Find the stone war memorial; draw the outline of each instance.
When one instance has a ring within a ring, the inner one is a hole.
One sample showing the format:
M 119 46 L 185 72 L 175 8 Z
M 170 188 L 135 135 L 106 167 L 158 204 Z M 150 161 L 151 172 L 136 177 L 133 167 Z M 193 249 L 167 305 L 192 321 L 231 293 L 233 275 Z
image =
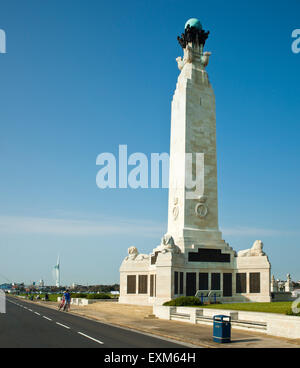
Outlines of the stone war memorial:
M 267 256 L 263 251 L 263 244 L 261 240 L 255 240 L 251 248 L 237 253 L 222 237 L 218 222 L 218 210 L 215 97 L 206 69 L 211 53 L 203 51 L 209 32 L 204 30 L 200 22 L 193 18 L 186 23 L 184 33 L 177 39 L 183 50 L 183 56 L 176 59 L 180 72 L 172 102 L 171 117 L 170 165 L 169 184 L 168 227 L 167 233 L 162 237 L 161 244 L 154 248 L 151 254 L 140 254 L 135 246 L 128 248 L 128 255 L 123 261 L 120 268 L 120 303 L 147 305 L 160 305 L 167 301 L 180 296 L 212 296 L 220 302 L 242 302 L 246 301 L 267 302 L 271 301 L 270 284 L 270 272 L 271 266 Z M 187 184 L 190 177 L 196 177 L 194 188 Z

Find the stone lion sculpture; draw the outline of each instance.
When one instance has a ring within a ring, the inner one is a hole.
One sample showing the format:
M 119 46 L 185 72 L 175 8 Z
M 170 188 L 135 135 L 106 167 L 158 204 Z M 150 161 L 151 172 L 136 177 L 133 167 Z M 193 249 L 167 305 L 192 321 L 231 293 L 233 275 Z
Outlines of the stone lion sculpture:
M 161 242 L 161 244 L 167 247 L 168 247 L 172 248 L 171 247 L 175 246 L 175 243 L 173 238 L 170 234 L 166 234 L 162 237 Z
M 179 247 L 175 245 L 175 243 L 173 237 L 169 234 L 165 234 L 161 240 L 161 244 L 159 248 L 159 249 L 162 253 L 171 252 L 177 254 L 178 254 L 181 252 Z
M 132 261 L 142 261 L 148 259 L 149 259 L 149 255 L 143 254 L 139 254 L 138 249 L 136 247 L 132 246 L 128 248 L 128 256 L 124 259 L 127 261 L 131 260 Z
M 245 250 L 239 251 L 238 253 L 238 257 L 259 256 L 263 256 L 266 254 L 262 251 L 263 247 L 263 242 L 260 240 L 256 240 L 253 244 L 252 248 Z
M 132 246 L 128 248 L 128 256 L 126 258 L 128 261 L 129 259 L 133 260 L 137 257 L 139 253 L 138 252 L 137 248 L 133 246 Z

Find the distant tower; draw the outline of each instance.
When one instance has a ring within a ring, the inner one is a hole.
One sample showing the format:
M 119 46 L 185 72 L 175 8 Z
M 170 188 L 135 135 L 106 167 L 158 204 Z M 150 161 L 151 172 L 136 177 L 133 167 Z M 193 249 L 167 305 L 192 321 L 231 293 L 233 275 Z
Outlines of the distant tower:
M 56 287 L 60 287 L 60 258 L 58 255 L 57 263 L 54 267 L 55 272 L 56 286 Z

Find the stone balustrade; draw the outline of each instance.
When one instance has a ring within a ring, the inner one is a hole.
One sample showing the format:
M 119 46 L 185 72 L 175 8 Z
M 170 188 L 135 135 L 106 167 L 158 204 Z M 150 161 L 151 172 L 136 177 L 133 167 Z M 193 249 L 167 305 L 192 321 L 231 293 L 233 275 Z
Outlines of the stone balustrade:
M 254 312 L 216 309 L 204 308 L 182 307 L 176 307 L 153 305 L 153 314 L 160 319 L 175 320 L 189 323 L 213 325 L 213 315 L 227 315 L 231 317 L 232 325 L 233 328 L 251 331 L 262 332 L 269 335 L 295 339 L 300 339 L 300 317 L 272 313 Z
M 117 302 L 118 300 L 117 298 L 111 299 L 95 299 L 77 298 L 71 298 L 71 305 L 84 306 L 85 306 L 100 302 Z M 57 301 L 60 302 L 61 302 L 62 298 L 58 296 Z

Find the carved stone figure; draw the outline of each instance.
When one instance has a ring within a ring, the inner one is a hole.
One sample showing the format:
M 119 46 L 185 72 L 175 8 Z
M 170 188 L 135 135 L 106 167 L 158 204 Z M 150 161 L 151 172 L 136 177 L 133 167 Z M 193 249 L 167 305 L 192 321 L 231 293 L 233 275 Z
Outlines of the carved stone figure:
M 263 242 L 260 240 L 256 240 L 253 245 L 252 248 L 245 250 L 239 251 L 238 253 L 238 257 L 259 256 L 263 256 L 266 254 L 262 251 L 263 247 Z
M 185 64 L 190 63 L 192 63 L 193 59 L 193 51 L 191 47 L 189 46 L 187 46 L 184 50 L 184 56 L 182 60 L 182 57 L 177 57 L 176 60 L 177 61 L 179 70 L 182 70 Z
M 173 237 L 169 234 L 165 234 L 162 239 L 161 242 L 161 244 L 165 246 L 169 246 L 171 247 L 175 245 Z
M 129 260 L 134 260 L 137 256 L 138 255 L 138 251 L 136 247 L 132 246 L 129 248 L 128 249 L 128 253 L 129 255 L 124 259 Z
M 175 221 L 178 217 L 179 213 L 178 198 L 179 197 L 175 197 L 174 200 L 174 205 L 173 209 L 172 213 L 173 211 L 173 217 Z
M 177 57 L 176 60 L 178 65 L 178 69 L 181 70 L 182 70 L 185 64 L 184 58 L 183 60 L 182 57 Z
M 129 248 L 128 249 L 128 255 L 125 259 L 125 261 L 141 261 L 149 259 L 149 255 L 143 254 L 139 254 L 139 253 L 136 247 L 132 246 Z
M 182 57 L 177 57 L 176 59 L 178 66 L 179 70 L 182 70 L 186 63 L 192 63 L 194 59 L 193 54 L 193 49 L 189 46 L 187 46 L 184 50 L 184 56 L 182 60 Z M 209 58 L 211 54 L 211 52 L 204 52 L 202 55 L 196 54 L 196 58 L 198 58 L 198 64 L 200 60 L 200 65 L 204 68 L 208 65 L 209 61 Z
M 159 251 L 162 253 L 171 252 L 177 254 L 181 253 L 180 248 L 176 246 L 173 237 L 169 234 L 165 234 L 162 239 L 161 241 L 161 245 L 159 247 Z
M 209 58 L 211 54 L 211 52 L 204 52 L 204 53 L 201 57 L 201 65 L 202 63 L 203 67 L 206 67 L 207 66 L 209 62 Z

